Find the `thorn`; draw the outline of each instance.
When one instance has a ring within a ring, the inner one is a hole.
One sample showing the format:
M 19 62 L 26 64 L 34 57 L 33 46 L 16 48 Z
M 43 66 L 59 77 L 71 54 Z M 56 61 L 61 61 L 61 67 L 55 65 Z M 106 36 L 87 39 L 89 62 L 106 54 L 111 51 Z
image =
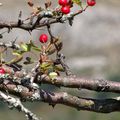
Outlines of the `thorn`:
M 14 43 L 16 42 L 18 37 L 17 36 L 13 42 L 12 40 L 12 44 L 16 44 Z
M 53 109 L 55 106 L 56 105 L 52 105 Z
M 54 108 L 56 104 L 50 103 L 48 104 Z
M 7 32 L 8 31 L 3 31 L 5 32 L 0 33 L 0 39 L 4 38 L 3 37 L 3 34 Z
M 12 29 L 10 25 L 8 28 L 8 31 L 6 32 L 10 33 Z
M 19 27 L 22 23 L 21 19 L 22 13 L 22 11 L 20 11 L 18 18 L 18 25 Z
M 31 36 L 31 31 L 33 30 L 30 30 L 28 31 Z
M 4 38 L 3 37 L 2 33 L 1 35 L 0 33 L 0 39 Z
M 78 108 L 76 109 L 79 111 L 82 109 Z

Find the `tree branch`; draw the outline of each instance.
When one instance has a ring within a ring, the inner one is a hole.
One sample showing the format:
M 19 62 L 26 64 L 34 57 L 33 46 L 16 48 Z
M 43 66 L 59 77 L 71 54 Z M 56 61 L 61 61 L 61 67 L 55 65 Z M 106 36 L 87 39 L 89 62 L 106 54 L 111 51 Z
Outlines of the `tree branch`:
M 100 92 L 111 92 L 120 93 L 120 83 L 118 82 L 111 81 L 102 79 L 89 79 L 73 77 L 72 76 L 66 77 L 56 77 L 53 84 L 53 80 L 52 82 L 48 75 L 44 75 L 41 76 L 37 79 L 36 80 L 37 83 L 50 84 L 52 84 L 60 87 L 62 86 L 71 88 L 86 89 L 95 91 Z
M 46 14 L 46 13 L 42 14 L 39 14 L 39 15 L 35 23 L 33 24 L 27 23 L 23 23 L 19 25 L 18 22 L 17 20 L 17 22 L 13 21 L 8 21 L 10 22 L 6 21 L 2 22 L 0 19 L 0 29 L 5 28 L 19 28 L 24 30 L 31 31 L 38 28 L 43 27 L 48 25 L 49 24 L 45 22 L 39 23 L 39 22 L 42 18 L 47 17 Z M 87 5 L 84 9 L 80 10 L 77 12 L 73 14 L 67 16 L 63 16 L 55 17 L 54 19 L 54 17 L 50 20 L 49 21 L 50 26 L 52 24 L 59 23 L 63 23 L 71 18 L 72 18 L 80 14 L 85 11 L 88 6 Z
M 33 101 L 42 101 L 48 103 L 53 106 L 55 106 L 57 104 L 61 104 L 69 106 L 77 109 L 78 110 L 84 110 L 97 112 L 104 113 L 108 113 L 118 111 L 120 111 L 120 100 L 116 98 L 117 99 L 102 99 L 100 100 L 88 98 L 82 98 L 70 95 L 65 92 L 57 93 L 52 93 L 41 90 L 42 89 L 38 90 L 30 91 L 28 88 L 21 86 L 20 85 L 16 87 L 16 85 L 12 84 L 8 84 L 5 86 L 7 86 L 7 89 L 9 93 L 17 96 L 24 100 Z M 0 89 L 3 91 L 7 90 L 6 89 L 3 85 L 0 85 Z
M 120 111 L 120 101 L 115 99 L 102 99 L 100 100 L 88 98 L 81 98 L 74 96 L 70 95 L 67 93 L 48 93 L 44 91 L 41 91 L 41 96 L 44 102 L 46 102 L 54 106 L 54 105 L 59 104 L 63 104 L 77 109 L 78 110 L 84 110 L 97 112 L 102 113 L 108 113 L 118 111 Z
M 47 26 L 47 23 L 43 22 L 43 23 L 37 25 L 35 24 L 34 28 L 33 25 L 29 24 L 30 23 L 26 24 L 18 25 L 18 22 L 12 22 L 14 21 L 8 22 L 4 22 L 0 21 L 0 29 L 5 28 L 18 28 L 29 31 L 30 30 L 31 30 L 42 27 Z M 50 20 L 49 24 L 52 24 L 59 23 L 61 22 L 55 19 L 51 19 L 53 20 Z
M 3 100 L 5 102 L 7 102 L 11 109 L 12 108 L 16 108 L 17 110 L 22 112 L 25 113 L 25 117 L 26 116 L 28 120 L 39 120 L 36 116 L 35 114 L 34 114 L 22 105 L 21 101 L 20 100 L 20 99 L 12 97 L 8 95 L 7 95 L 0 91 L 0 96 L 2 101 Z
M 9 104 L 13 107 L 25 113 L 29 120 L 39 120 L 34 114 L 23 106 L 20 100 L 35 101 L 44 102 L 48 103 L 54 107 L 57 104 L 61 104 L 75 108 L 78 110 L 84 110 L 97 112 L 102 113 L 108 113 L 118 111 L 120 111 L 120 100 L 119 98 L 113 99 L 100 99 L 84 98 L 73 96 L 65 92 L 55 93 L 48 92 L 40 89 L 40 86 L 37 84 L 53 84 L 53 85 L 61 87 L 78 88 L 92 90 L 99 92 L 111 92 L 120 93 L 120 83 L 118 82 L 114 82 L 106 80 L 98 79 L 93 80 L 93 79 L 78 78 L 73 76 L 65 77 L 56 77 L 51 80 L 51 78 L 45 74 L 44 73 L 40 74 L 38 73 L 37 69 L 40 67 L 39 62 L 36 67 L 32 69 L 31 73 L 24 73 L 23 77 L 18 77 L 21 72 L 21 71 L 14 72 L 14 70 L 9 71 L 9 74 L 1 75 L 0 81 L 0 94 L 1 100 L 3 100 Z M 67 20 L 71 26 L 72 25 L 74 17 L 80 14 L 86 10 L 88 6 L 87 5 L 84 9 L 80 10 L 73 14 L 71 13 L 66 15 L 61 13 L 60 11 L 49 11 L 45 9 L 44 11 L 35 12 L 33 16 L 28 17 L 28 19 L 22 21 L 21 19 L 21 15 L 22 13 L 20 12 L 17 22 L 4 22 L 0 21 L 0 29 L 4 28 L 8 28 L 8 32 L 13 28 L 19 28 L 27 31 L 31 31 L 38 28 L 42 27 L 47 26 L 49 35 L 51 36 L 51 39 L 55 37 L 51 34 L 50 27 L 48 27 L 52 24 L 59 23 L 63 23 Z M 5 50 L 9 47 L 18 50 L 19 46 L 13 42 L 12 43 L 6 44 L 0 44 L 3 48 L 4 45 Z M 10 96 L 5 94 L 1 91 L 8 92 L 9 94 L 17 96 L 19 99 Z M 33 24 L 33 18 L 37 18 L 37 19 Z M 57 12 L 54 15 L 53 12 Z M 45 21 L 50 21 L 48 25 L 48 22 Z M 61 64 L 63 67 L 64 69 L 64 65 Z M 42 19 L 45 18 L 45 20 Z M 1 66 L 4 67 L 4 65 Z
M 97 79 L 81 78 L 72 76 L 62 77 L 63 76 L 57 77 L 53 80 L 51 80 L 51 78 L 45 74 L 41 75 L 39 75 L 39 72 L 37 76 L 36 74 L 38 73 L 35 73 L 35 75 L 34 82 L 38 84 L 50 84 L 60 87 L 66 87 L 71 88 L 86 89 L 91 90 L 99 92 L 107 92 L 120 93 L 120 82 L 118 82 L 102 79 Z M 18 82 L 19 84 L 21 77 L 19 80 L 19 76 L 25 76 L 23 71 L 19 71 L 19 73 L 15 74 L 18 76 L 18 80 L 17 79 L 16 82 L 18 81 Z M 33 78 L 32 74 L 29 75 L 29 73 L 25 73 L 27 74 L 30 76 L 26 79 L 31 79 L 32 76 Z M 8 69 L 7 67 L 4 67 L 5 70 L 8 71 L 7 69 Z M 13 70 L 9 68 L 9 69 L 9 72 L 11 71 L 12 72 Z

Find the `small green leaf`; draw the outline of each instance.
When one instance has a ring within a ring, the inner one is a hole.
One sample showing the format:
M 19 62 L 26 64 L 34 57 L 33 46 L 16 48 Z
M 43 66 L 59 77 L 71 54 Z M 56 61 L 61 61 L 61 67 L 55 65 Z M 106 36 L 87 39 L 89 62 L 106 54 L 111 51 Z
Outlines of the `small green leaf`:
M 81 0 L 72 0 L 72 2 L 80 6 L 82 5 L 82 4 Z
M 40 52 L 42 50 L 40 48 L 36 47 L 32 47 L 33 50 Z
M 32 48 L 31 44 L 27 44 L 29 43 L 25 44 L 27 45 L 28 51 L 31 51 L 31 46 Z
M 11 60 L 11 61 L 5 63 L 8 64 L 12 64 L 20 62 L 23 58 L 22 54 L 26 51 L 21 51 L 15 50 L 11 53 L 16 56 L 16 57 Z
M 26 52 L 32 51 L 30 50 L 32 49 L 39 52 L 41 51 L 41 49 L 35 45 L 32 41 L 31 39 L 29 43 L 23 43 L 21 44 L 21 48 Z
M 29 48 L 27 44 L 23 43 L 20 45 L 22 49 L 26 52 L 28 52 L 30 48 Z
M 41 51 L 41 48 L 37 47 L 32 41 L 31 39 L 30 41 L 29 45 L 30 44 L 32 49 L 39 52 Z
M 41 64 L 40 67 L 42 72 L 47 72 L 48 73 L 53 72 L 54 68 L 53 64 L 45 62 Z
M 50 79 L 54 80 L 58 75 L 56 72 L 50 72 L 49 75 Z
M 25 51 L 14 50 L 12 53 L 12 54 L 17 56 L 21 56 Z
M 43 62 L 40 67 L 42 67 L 40 68 L 46 70 L 52 68 L 51 64 L 46 62 Z
M 61 66 L 57 66 L 59 65 L 55 66 L 54 65 L 54 69 L 57 71 L 64 72 L 65 71 L 63 67 Z

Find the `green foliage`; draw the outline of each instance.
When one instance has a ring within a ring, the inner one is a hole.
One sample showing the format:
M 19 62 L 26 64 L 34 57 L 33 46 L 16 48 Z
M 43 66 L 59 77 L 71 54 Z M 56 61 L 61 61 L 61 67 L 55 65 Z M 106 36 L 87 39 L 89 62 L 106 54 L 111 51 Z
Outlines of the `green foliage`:
M 29 42 L 30 43 L 21 43 L 20 45 L 20 49 L 18 50 L 13 50 L 12 54 L 16 56 L 14 59 L 13 59 L 8 63 L 6 64 L 9 64 L 19 62 L 23 59 L 23 54 L 29 52 L 31 52 L 33 50 L 39 52 L 41 51 L 41 48 L 37 47 L 32 41 L 31 39 Z M 27 57 L 25 62 L 23 63 L 26 64 L 32 64 L 33 62 L 31 58 L 29 57 Z
M 38 51 L 39 51 L 40 53 L 41 49 L 35 45 L 32 41 L 31 39 L 29 42 L 30 43 L 21 43 L 21 48 L 22 48 L 24 52 L 30 52 L 33 48 L 33 50 Z

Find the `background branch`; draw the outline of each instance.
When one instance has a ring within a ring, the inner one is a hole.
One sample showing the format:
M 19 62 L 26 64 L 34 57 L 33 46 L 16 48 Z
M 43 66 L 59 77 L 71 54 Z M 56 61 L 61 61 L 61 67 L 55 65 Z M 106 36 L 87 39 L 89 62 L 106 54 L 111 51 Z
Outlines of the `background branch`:
M 22 105 L 21 101 L 20 100 L 20 99 L 12 97 L 8 95 L 7 95 L 0 91 L 0 95 L 1 99 L 5 102 L 7 102 L 11 109 L 12 108 L 16 108 L 17 110 L 22 112 L 25 113 L 25 117 L 26 116 L 28 120 L 39 120 L 36 116 L 35 114 L 34 114 Z

